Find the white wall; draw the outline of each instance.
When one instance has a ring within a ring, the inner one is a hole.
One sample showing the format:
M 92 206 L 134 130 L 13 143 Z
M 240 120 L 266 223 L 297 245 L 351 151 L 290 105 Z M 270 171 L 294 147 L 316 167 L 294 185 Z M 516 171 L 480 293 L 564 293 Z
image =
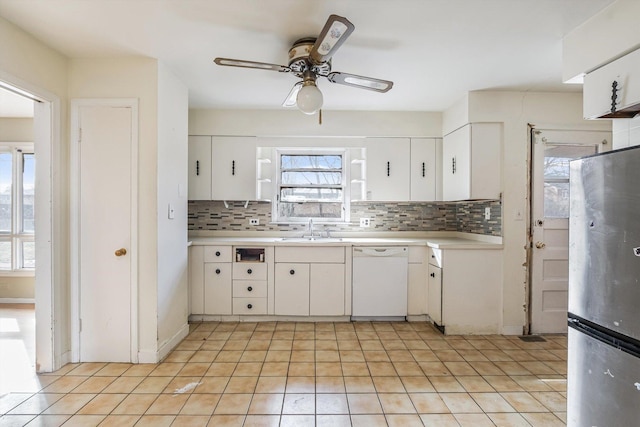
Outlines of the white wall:
M 35 148 L 39 161 L 36 172 L 37 183 L 48 184 L 47 191 L 40 191 L 40 195 L 44 194 L 47 205 L 38 207 L 40 212 L 47 211 L 51 213 L 51 223 L 47 224 L 46 234 L 51 234 L 50 241 L 53 248 L 51 256 L 52 271 L 42 271 L 36 278 L 36 337 L 38 344 L 36 351 L 36 370 L 45 371 L 54 369 L 54 356 L 59 363 L 70 348 L 69 320 L 68 223 L 68 160 L 66 93 L 67 89 L 67 58 L 9 22 L 0 17 L 0 80 L 35 94 L 51 102 L 52 135 L 47 132 L 47 140 L 40 140 L 38 135 L 35 139 Z M 46 177 L 40 171 L 50 168 L 50 172 Z M 43 246 L 37 241 L 37 249 Z M 48 264 L 41 261 L 40 265 Z M 49 246 L 49 240 L 44 245 Z
M 157 203 L 158 245 L 157 252 L 158 262 L 157 289 L 158 295 L 158 346 L 161 353 L 170 350 L 171 345 L 188 332 L 188 306 L 187 273 L 188 269 L 187 250 L 187 171 L 188 97 L 188 89 L 162 64 L 158 66 L 158 115 L 157 184 L 158 192 Z M 168 212 L 169 204 L 174 208 L 174 219 L 169 219 Z
M 528 124 L 532 124 L 541 129 L 577 129 L 610 130 L 610 121 L 586 121 L 582 119 L 582 94 L 568 93 L 501 92 L 479 91 L 469 93 L 467 99 L 460 101 L 469 106 L 467 118 L 471 122 L 502 122 L 504 131 L 502 163 L 503 171 L 503 246 L 503 334 L 520 334 L 526 322 L 524 309 L 527 278 L 526 261 L 527 230 L 528 221 L 515 219 L 515 211 L 528 212 Z M 451 115 L 460 116 L 461 107 L 457 105 L 444 112 L 444 122 L 453 128 L 458 127 L 460 121 Z M 445 133 L 454 129 L 444 129 Z
M 69 98 L 138 98 L 139 125 L 138 184 L 139 182 L 138 217 L 138 285 L 139 305 L 138 310 L 139 350 L 140 354 L 155 354 L 157 350 L 157 300 L 157 285 L 158 281 L 157 272 L 157 157 L 158 123 L 157 119 L 158 87 L 158 64 L 156 60 L 147 58 L 111 58 L 107 59 L 74 59 L 70 61 L 69 72 Z
M 563 81 L 567 81 L 581 74 L 590 72 L 599 67 L 640 47 L 640 25 L 638 25 L 638 17 L 640 17 L 640 0 L 618 0 L 597 14 L 565 36 L 563 40 Z
M 0 141 L 7 142 L 33 142 L 34 138 L 33 125 L 33 118 L 5 118 L 0 118 Z
M 384 112 L 322 111 L 323 125 L 318 125 L 318 115 L 308 116 L 296 110 L 216 110 L 194 109 L 189 111 L 189 135 L 225 135 L 258 136 L 369 136 L 389 137 L 412 136 L 438 137 L 442 135 L 442 114 L 429 112 Z

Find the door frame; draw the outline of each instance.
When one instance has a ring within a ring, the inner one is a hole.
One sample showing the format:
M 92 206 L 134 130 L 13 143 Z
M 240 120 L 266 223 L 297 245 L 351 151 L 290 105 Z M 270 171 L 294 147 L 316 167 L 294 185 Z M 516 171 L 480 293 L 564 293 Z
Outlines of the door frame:
M 533 265 L 533 244 L 534 220 L 533 204 L 534 184 L 533 173 L 535 134 L 544 131 L 564 131 L 609 132 L 609 141 L 601 143 L 599 153 L 612 150 L 612 144 L 611 137 L 612 131 L 605 126 L 594 125 L 564 124 L 537 124 L 527 123 L 527 141 L 528 145 L 527 152 L 527 166 L 528 170 L 527 177 L 528 183 L 527 188 L 526 211 L 527 215 L 526 222 L 527 226 L 526 235 L 526 261 L 525 268 L 526 282 L 525 299 L 526 317 L 525 315 L 526 324 L 524 330 L 525 335 L 531 334 L 532 322 Z
M 34 100 L 34 116 L 33 120 L 34 142 L 34 149 L 38 159 L 35 171 L 37 189 L 35 195 L 35 218 L 36 226 L 35 241 L 37 262 L 34 288 L 35 300 L 36 372 L 51 372 L 59 368 L 69 361 L 65 341 L 64 304 L 58 297 L 63 294 L 64 278 L 64 253 L 53 253 L 53 246 L 64 240 L 58 220 L 62 214 L 60 202 L 62 191 L 59 180 L 54 182 L 54 173 L 62 173 L 60 148 L 61 144 L 61 102 L 58 96 L 47 90 L 0 70 L 0 86 L 18 93 Z
M 138 147 L 139 143 L 138 128 L 138 98 L 86 98 L 86 99 L 71 99 L 70 159 L 70 291 L 71 361 L 76 363 L 80 361 L 80 222 L 81 215 L 80 208 L 80 125 L 79 121 L 81 108 L 93 106 L 100 107 L 122 107 L 131 109 L 131 202 L 131 240 L 129 253 L 131 257 L 130 283 L 131 301 L 130 311 L 131 315 L 130 331 L 131 335 L 130 351 L 131 363 L 138 363 L 138 223 Z

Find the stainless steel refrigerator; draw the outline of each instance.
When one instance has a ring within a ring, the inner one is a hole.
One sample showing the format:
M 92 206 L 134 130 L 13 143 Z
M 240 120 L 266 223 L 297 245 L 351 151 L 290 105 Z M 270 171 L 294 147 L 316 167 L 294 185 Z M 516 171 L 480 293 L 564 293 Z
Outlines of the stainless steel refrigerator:
M 640 146 L 601 154 L 572 161 L 570 166 L 569 280 L 567 426 L 585 427 L 640 426 Z

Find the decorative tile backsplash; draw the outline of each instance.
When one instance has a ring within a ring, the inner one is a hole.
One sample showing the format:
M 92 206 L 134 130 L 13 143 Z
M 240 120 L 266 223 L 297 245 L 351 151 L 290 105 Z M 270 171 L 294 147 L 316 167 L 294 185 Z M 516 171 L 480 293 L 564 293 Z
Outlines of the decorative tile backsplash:
M 351 222 L 347 224 L 326 225 L 332 231 L 341 232 L 450 231 L 456 231 L 495 236 L 501 236 L 502 232 L 501 224 L 502 220 L 501 202 L 497 200 L 484 200 L 480 201 L 446 202 L 351 202 Z M 250 201 L 245 209 L 245 202 L 227 202 L 228 209 L 222 201 L 188 201 L 188 227 L 190 231 L 200 230 L 223 231 L 279 231 L 286 232 L 305 231 L 308 224 L 271 224 L 271 203 Z M 359 228 L 359 219 L 365 217 L 372 219 L 371 228 Z M 249 218 L 258 218 L 260 223 L 257 227 L 249 225 Z M 485 208 L 490 208 L 491 216 L 489 220 L 484 220 Z M 323 230 L 324 226 L 319 226 L 318 230 Z

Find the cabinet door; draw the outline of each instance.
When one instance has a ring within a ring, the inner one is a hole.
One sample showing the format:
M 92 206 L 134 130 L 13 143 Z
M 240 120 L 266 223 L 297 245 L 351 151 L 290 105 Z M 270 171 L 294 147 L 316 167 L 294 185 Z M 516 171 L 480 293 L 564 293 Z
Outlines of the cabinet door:
M 188 200 L 211 200 L 211 136 L 189 136 L 188 143 Z
M 213 136 L 212 141 L 212 161 L 211 184 L 211 195 L 213 200 L 256 200 L 256 142 L 254 137 L 223 137 Z
M 434 266 L 430 264 L 428 267 L 428 295 L 427 299 L 428 303 L 428 313 L 431 319 L 440 326 L 443 326 L 442 321 L 442 268 Z
M 231 267 L 232 263 L 206 263 L 204 266 L 204 313 L 214 315 L 228 315 L 232 314 L 232 283 L 231 279 L 232 275 Z
M 445 136 L 443 140 L 443 171 L 442 175 L 443 183 L 443 199 L 447 201 L 456 200 L 464 200 L 470 198 L 471 139 L 471 125 L 467 125 Z
M 365 143 L 366 148 L 367 192 L 367 199 L 379 201 L 408 201 L 410 196 L 410 140 L 406 138 L 368 138 Z
M 428 248 L 414 246 L 409 248 L 408 280 L 407 305 L 407 311 L 408 315 L 422 315 L 427 314 L 427 291 L 428 287 L 427 274 L 427 258 Z
M 314 263 L 310 265 L 310 315 L 326 316 L 333 315 L 345 315 L 345 264 L 326 264 Z
M 410 170 L 411 174 L 410 189 L 410 199 L 413 201 L 432 201 L 436 200 L 437 178 L 437 161 L 436 152 L 437 138 L 411 138 L 410 155 L 411 163 Z
M 277 263 L 275 266 L 275 315 L 309 315 L 309 264 L 287 263 Z
M 188 276 L 189 286 L 190 310 L 190 314 L 204 314 L 204 246 L 191 246 L 188 251 L 189 263 L 189 272 Z
M 640 75 L 636 74 L 640 67 L 640 48 L 584 76 L 583 97 L 583 111 L 585 119 L 591 119 L 605 116 L 611 113 L 612 105 L 613 86 L 614 80 L 617 84 L 616 89 L 616 111 L 622 110 L 640 102 Z M 633 112 L 627 117 L 633 117 Z
M 501 161 L 502 155 L 502 125 L 498 123 L 473 123 L 471 126 L 471 150 L 470 173 L 469 179 L 470 187 L 469 199 L 499 199 L 502 185 Z

